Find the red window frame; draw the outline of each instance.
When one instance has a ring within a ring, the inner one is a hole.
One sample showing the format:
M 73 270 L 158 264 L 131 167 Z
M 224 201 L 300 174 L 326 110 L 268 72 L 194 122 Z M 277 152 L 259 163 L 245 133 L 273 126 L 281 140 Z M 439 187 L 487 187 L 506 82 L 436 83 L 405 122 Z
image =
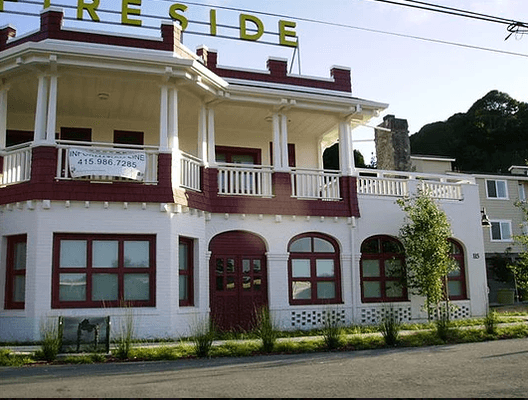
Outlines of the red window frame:
M 448 239 L 448 240 L 452 246 L 452 250 L 456 250 L 451 252 L 451 257 L 457 261 L 459 268 L 459 275 L 453 276 L 448 274 L 448 282 L 461 282 L 462 294 L 457 296 L 449 294 L 449 300 L 466 300 L 467 298 L 466 276 L 465 271 L 465 256 L 464 251 L 462 245 L 453 239 Z
M 140 131 L 132 131 L 118 130 L 114 130 L 114 144 L 132 145 L 136 145 L 143 146 L 144 144 L 144 132 Z
M 187 269 L 181 269 L 181 262 L 179 268 L 179 276 L 183 276 L 187 277 L 187 284 L 186 286 L 187 298 L 179 298 L 179 303 L 180 307 L 185 306 L 194 306 L 194 240 L 190 238 L 180 237 L 179 240 L 179 246 L 187 246 L 187 255 L 186 259 Z
M 402 277 L 395 277 L 387 276 L 385 269 L 385 263 L 387 260 L 398 259 L 401 261 L 403 267 L 405 268 L 405 256 L 403 246 L 397 239 L 389 236 L 380 235 L 367 238 L 363 242 L 361 246 L 360 274 L 361 280 L 361 297 L 363 303 L 389 302 L 404 301 L 408 301 L 408 297 L 407 288 L 403 284 L 402 291 L 402 296 L 396 297 L 387 296 L 386 282 L 396 282 L 401 281 Z M 370 277 L 364 276 L 363 265 L 364 260 L 379 260 L 379 276 L 375 277 Z M 380 297 L 365 297 L 364 288 L 364 282 L 380 282 Z M 389 242 L 397 245 L 401 250 L 398 252 L 383 252 L 383 242 Z M 364 251 L 368 243 L 373 241 L 377 241 L 377 246 L 378 252 L 372 253 Z
M 340 255 L 339 246 L 336 240 L 326 235 L 314 232 L 301 234 L 296 236 L 291 239 L 288 245 L 289 256 L 288 263 L 289 295 L 290 305 L 330 304 L 342 304 L 340 264 Z M 334 277 L 318 277 L 316 269 L 316 259 L 330 259 L 334 261 Z M 293 277 L 292 259 L 306 259 L 310 261 L 310 277 Z M 294 282 L 299 282 L 302 281 L 309 281 L 311 285 L 311 295 L 310 299 L 294 299 L 292 286 Z M 333 282 L 335 285 L 335 297 L 330 299 L 321 299 L 317 298 L 317 282 Z M 311 242 L 311 252 L 291 252 L 291 245 L 298 240 L 304 238 L 310 238 Z M 314 238 L 323 239 L 331 244 L 334 249 L 334 253 L 326 252 L 314 252 Z
M 224 154 L 226 157 L 225 163 L 232 163 L 232 159 L 233 155 L 247 155 L 253 157 L 254 161 L 254 165 L 261 165 L 261 149 L 255 148 L 236 147 L 226 146 L 216 146 L 215 151 L 216 155 L 220 154 Z
M 26 233 L 21 235 L 9 236 L 7 239 L 7 253 L 6 264 L 5 309 L 25 309 L 25 301 L 14 301 L 15 289 L 15 283 L 16 277 L 21 276 L 26 277 L 26 267 L 22 269 L 15 269 L 16 255 L 16 246 L 20 243 L 27 243 L 27 237 Z
M 52 308 L 85 308 L 118 307 L 125 305 L 135 307 L 154 307 L 156 296 L 155 284 L 156 274 L 156 235 L 108 234 L 70 234 L 54 233 L 53 254 L 52 300 Z M 62 240 L 86 240 L 86 267 L 76 268 L 60 268 L 60 245 Z M 60 273 L 69 273 L 86 274 L 86 297 L 84 301 L 60 301 Z M 110 241 L 118 241 L 118 267 L 112 268 L 92 267 L 92 247 L 95 240 Z M 92 276 L 94 274 L 116 274 L 118 278 L 118 300 L 92 300 Z M 149 241 L 149 268 L 124 267 L 124 245 L 125 241 Z M 149 274 L 149 300 L 124 300 L 124 274 Z

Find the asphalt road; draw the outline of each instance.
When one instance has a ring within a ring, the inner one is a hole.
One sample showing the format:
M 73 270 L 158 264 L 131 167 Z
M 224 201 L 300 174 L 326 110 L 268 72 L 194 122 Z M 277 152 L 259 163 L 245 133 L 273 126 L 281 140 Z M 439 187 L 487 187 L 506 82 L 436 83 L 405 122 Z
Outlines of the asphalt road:
M 82 365 L 35 366 L 16 368 L 0 367 L 0 396 L 6 397 L 247 397 L 429 397 L 526 397 L 528 393 L 528 339 L 489 342 L 421 348 L 373 350 L 365 351 L 252 357 L 248 358 L 223 358 L 207 360 L 186 360 L 166 362 L 146 362 Z

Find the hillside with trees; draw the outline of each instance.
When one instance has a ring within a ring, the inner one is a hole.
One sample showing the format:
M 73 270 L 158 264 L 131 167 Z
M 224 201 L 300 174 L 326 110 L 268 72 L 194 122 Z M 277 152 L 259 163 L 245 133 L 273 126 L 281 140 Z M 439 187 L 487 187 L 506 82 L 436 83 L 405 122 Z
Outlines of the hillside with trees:
M 474 103 L 466 113 L 457 113 L 444 122 L 437 122 L 426 125 L 410 137 L 411 149 L 412 154 L 449 156 L 456 159 L 455 168 L 463 172 L 486 172 L 490 173 L 503 172 L 508 172 L 508 168 L 513 165 L 525 165 L 528 158 L 528 103 L 517 101 L 505 93 L 493 90 Z

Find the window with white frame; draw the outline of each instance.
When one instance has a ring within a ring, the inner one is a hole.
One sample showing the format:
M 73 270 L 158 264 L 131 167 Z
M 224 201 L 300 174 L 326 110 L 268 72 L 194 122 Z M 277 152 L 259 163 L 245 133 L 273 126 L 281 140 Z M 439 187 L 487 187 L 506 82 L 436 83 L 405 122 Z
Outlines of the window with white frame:
M 486 180 L 487 197 L 493 199 L 508 199 L 507 184 L 505 180 Z
M 491 241 L 512 241 L 512 236 L 511 221 L 501 220 L 503 221 L 491 221 L 491 228 L 490 226 L 491 234 Z
M 519 201 L 524 202 L 526 201 L 526 194 L 524 184 L 523 182 L 519 182 L 518 186 L 519 194 Z

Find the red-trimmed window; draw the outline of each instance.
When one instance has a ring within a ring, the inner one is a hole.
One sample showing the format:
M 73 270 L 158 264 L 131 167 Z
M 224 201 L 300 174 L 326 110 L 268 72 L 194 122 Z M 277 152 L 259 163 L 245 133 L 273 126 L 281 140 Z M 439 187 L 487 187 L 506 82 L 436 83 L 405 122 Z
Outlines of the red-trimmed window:
M 289 255 L 289 290 L 290 304 L 294 305 L 301 304 L 330 304 L 341 303 L 341 288 L 339 247 L 336 241 L 328 236 L 316 233 L 309 233 L 296 236 L 290 242 L 288 246 Z
M 137 145 L 144 146 L 144 132 L 138 131 L 132 131 L 114 130 L 114 143 L 118 144 L 131 145 Z
M 179 306 L 193 306 L 194 304 L 193 276 L 194 268 L 194 242 L 191 238 L 180 237 L 179 242 Z
M 404 301 L 408 300 L 407 295 L 407 291 L 403 282 L 405 262 L 404 248 L 398 240 L 388 236 L 376 236 L 367 239 L 362 243 L 361 250 L 360 272 L 361 278 L 361 294 L 363 302 L 383 302 Z
M 155 253 L 156 243 L 154 235 L 99 235 L 77 234 L 54 234 L 52 308 L 116 307 L 125 304 L 132 306 L 155 306 Z
M 5 304 L 5 309 L 24 309 L 25 305 L 26 270 L 26 269 L 27 235 L 20 235 L 7 237 L 6 283 Z
M 463 249 L 461 245 L 456 241 L 452 239 L 448 239 L 451 245 L 451 257 L 455 260 L 457 267 L 454 271 L 451 271 L 448 275 L 448 288 L 449 296 L 450 300 L 462 300 L 467 299 L 466 285 L 465 270 L 465 258 Z

